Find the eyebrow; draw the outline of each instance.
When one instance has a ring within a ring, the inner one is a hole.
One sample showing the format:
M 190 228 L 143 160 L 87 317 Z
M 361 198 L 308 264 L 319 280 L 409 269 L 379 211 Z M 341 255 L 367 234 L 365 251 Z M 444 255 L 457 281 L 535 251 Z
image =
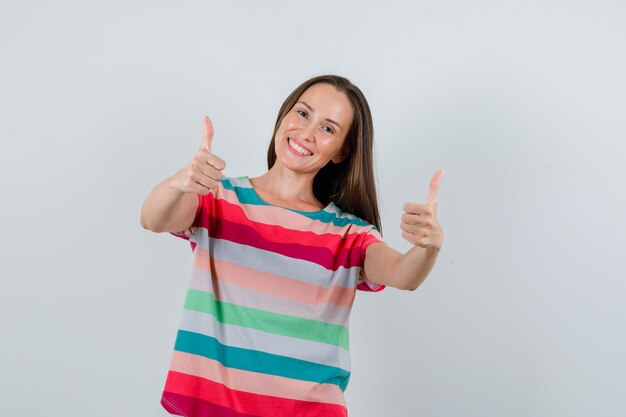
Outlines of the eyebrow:
M 335 125 L 340 129 L 343 130 L 342 126 L 337 122 L 331 119 L 327 118 L 325 120 Z M 301 101 L 299 101 L 295 104 L 302 104 L 308 108 L 311 112 L 314 112 L 314 109 L 309 105 L 305 102 Z

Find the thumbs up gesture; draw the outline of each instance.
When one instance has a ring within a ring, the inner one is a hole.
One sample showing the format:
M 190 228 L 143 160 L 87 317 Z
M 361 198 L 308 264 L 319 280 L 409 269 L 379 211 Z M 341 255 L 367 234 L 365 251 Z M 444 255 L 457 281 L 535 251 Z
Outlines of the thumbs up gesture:
M 186 167 L 175 174 L 174 186 L 184 192 L 190 192 L 205 195 L 217 188 L 218 182 L 221 176 L 221 172 L 226 166 L 225 162 L 220 158 L 212 153 L 211 149 L 214 132 L 213 126 L 209 118 L 205 116 L 203 121 L 204 125 L 204 131 L 199 149 L 193 159 Z
M 426 204 L 421 204 L 409 202 L 403 205 L 403 213 L 401 217 L 400 227 L 402 231 L 402 237 L 413 244 L 425 248 L 433 248 L 439 250 L 443 242 L 443 232 L 437 220 L 438 195 L 440 182 L 443 175 L 443 170 L 438 170 L 431 179 L 428 199 Z

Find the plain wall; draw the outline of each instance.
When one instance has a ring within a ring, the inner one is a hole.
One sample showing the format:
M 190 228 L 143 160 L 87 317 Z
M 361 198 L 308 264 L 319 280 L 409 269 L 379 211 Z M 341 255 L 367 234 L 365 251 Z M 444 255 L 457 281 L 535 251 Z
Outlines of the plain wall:
M 289 92 L 308 77 L 328 72 L 346 76 L 363 90 L 372 108 L 375 127 L 375 156 L 385 241 L 403 253 L 411 247 L 399 234 L 403 202 L 426 202 L 430 177 L 443 167 L 438 216 L 446 237 L 434 271 L 414 293 L 390 288 L 375 294 L 358 292 L 351 318 L 352 377 L 346 395 L 351 417 L 616 416 L 626 410 L 626 335 L 625 278 L 626 186 L 626 7 L 623 1 L 317 1 L 313 2 L 259 1 L 18 1 L 0 1 L 0 225 L 2 230 L 0 273 L 0 398 L 3 416 L 165 416 L 159 403 L 191 268 L 192 253 L 186 241 L 140 228 L 140 208 L 150 188 L 189 163 L 201 140 L 203 114 L 209 114 L 216 129 L 212 150 L 228 163 L 225 174 L 257 176 L 265 171 L 265 154 L 279 106 Z

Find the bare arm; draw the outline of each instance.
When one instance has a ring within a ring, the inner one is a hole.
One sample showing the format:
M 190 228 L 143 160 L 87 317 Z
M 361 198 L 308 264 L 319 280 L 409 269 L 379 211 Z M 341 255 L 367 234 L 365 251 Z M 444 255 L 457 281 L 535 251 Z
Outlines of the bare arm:
M 407 253 L 403 254 L 390 247 L 383 242 L 378 242 L 370 245 L 366 250 L 366 255 L 364 265 L 364 271 L 369 280 L 378 284 L 394 287 L 400 289 L 413 291 L 424 281 L 434 266 L 439 250 L 438 248 L 425 248 L 417 246 L 412 247 Z
M 176 174 L 158 184 L 151 190 L 143 204 L 141 212 L 140 221 L 143 228 L 156 232 L 177 232 L 190 228 L 193 222 L 198 204 L 198 195 L 195 193 L 184 192 L 175 186 L 176 178 Z
M 427 204 L 407 203 L 403 206 L 405 212 L 402 216 L 400 225 L 403 237 L 415 246 L 403 254 L 391 248 L 383 242 L 374 243 L 367 247 L 363 269 L 368 279 L 375 283 L 392 286 L 400 289 L 415 290 L 425 279 L 433 268 L 438 255 L 443 243 L 443 231 L 437 220 L 437 214 L 439 186 L 444 170 L 438 170 L 431 180 Z
M 156 232 L 180 232 L 192 226 L 199 201 L 198 194 L 206 195 L 216 188 L 226 163 L 222 159 L 211 153 L 211 146 L 213 134 L 213 127 L 209 119 L 205 115 L 204 124 L 204 133 L 200 148 L 193 159 L 185 168 L 158 184 L 151 190 L 143 204 L 140 217 L 140 224 L 146 229 Z

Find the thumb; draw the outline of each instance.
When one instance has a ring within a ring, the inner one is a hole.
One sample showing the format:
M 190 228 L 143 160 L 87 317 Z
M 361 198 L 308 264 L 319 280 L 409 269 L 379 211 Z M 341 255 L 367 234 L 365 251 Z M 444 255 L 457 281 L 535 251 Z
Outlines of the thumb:
M 429 192 L 428 199 L 426 204 L 433 207 L 436 210 L 438 206 L 438 196 L 440 183 L 444 172 L 442 168 L 435 173 L 430 182 Z
M 211 153 L 212 139 L 213 139 L 214 131 L 212 123 L 206 114 L 203 119 L 204 129 L 202 140 L 200 147 L 200 149 Z

